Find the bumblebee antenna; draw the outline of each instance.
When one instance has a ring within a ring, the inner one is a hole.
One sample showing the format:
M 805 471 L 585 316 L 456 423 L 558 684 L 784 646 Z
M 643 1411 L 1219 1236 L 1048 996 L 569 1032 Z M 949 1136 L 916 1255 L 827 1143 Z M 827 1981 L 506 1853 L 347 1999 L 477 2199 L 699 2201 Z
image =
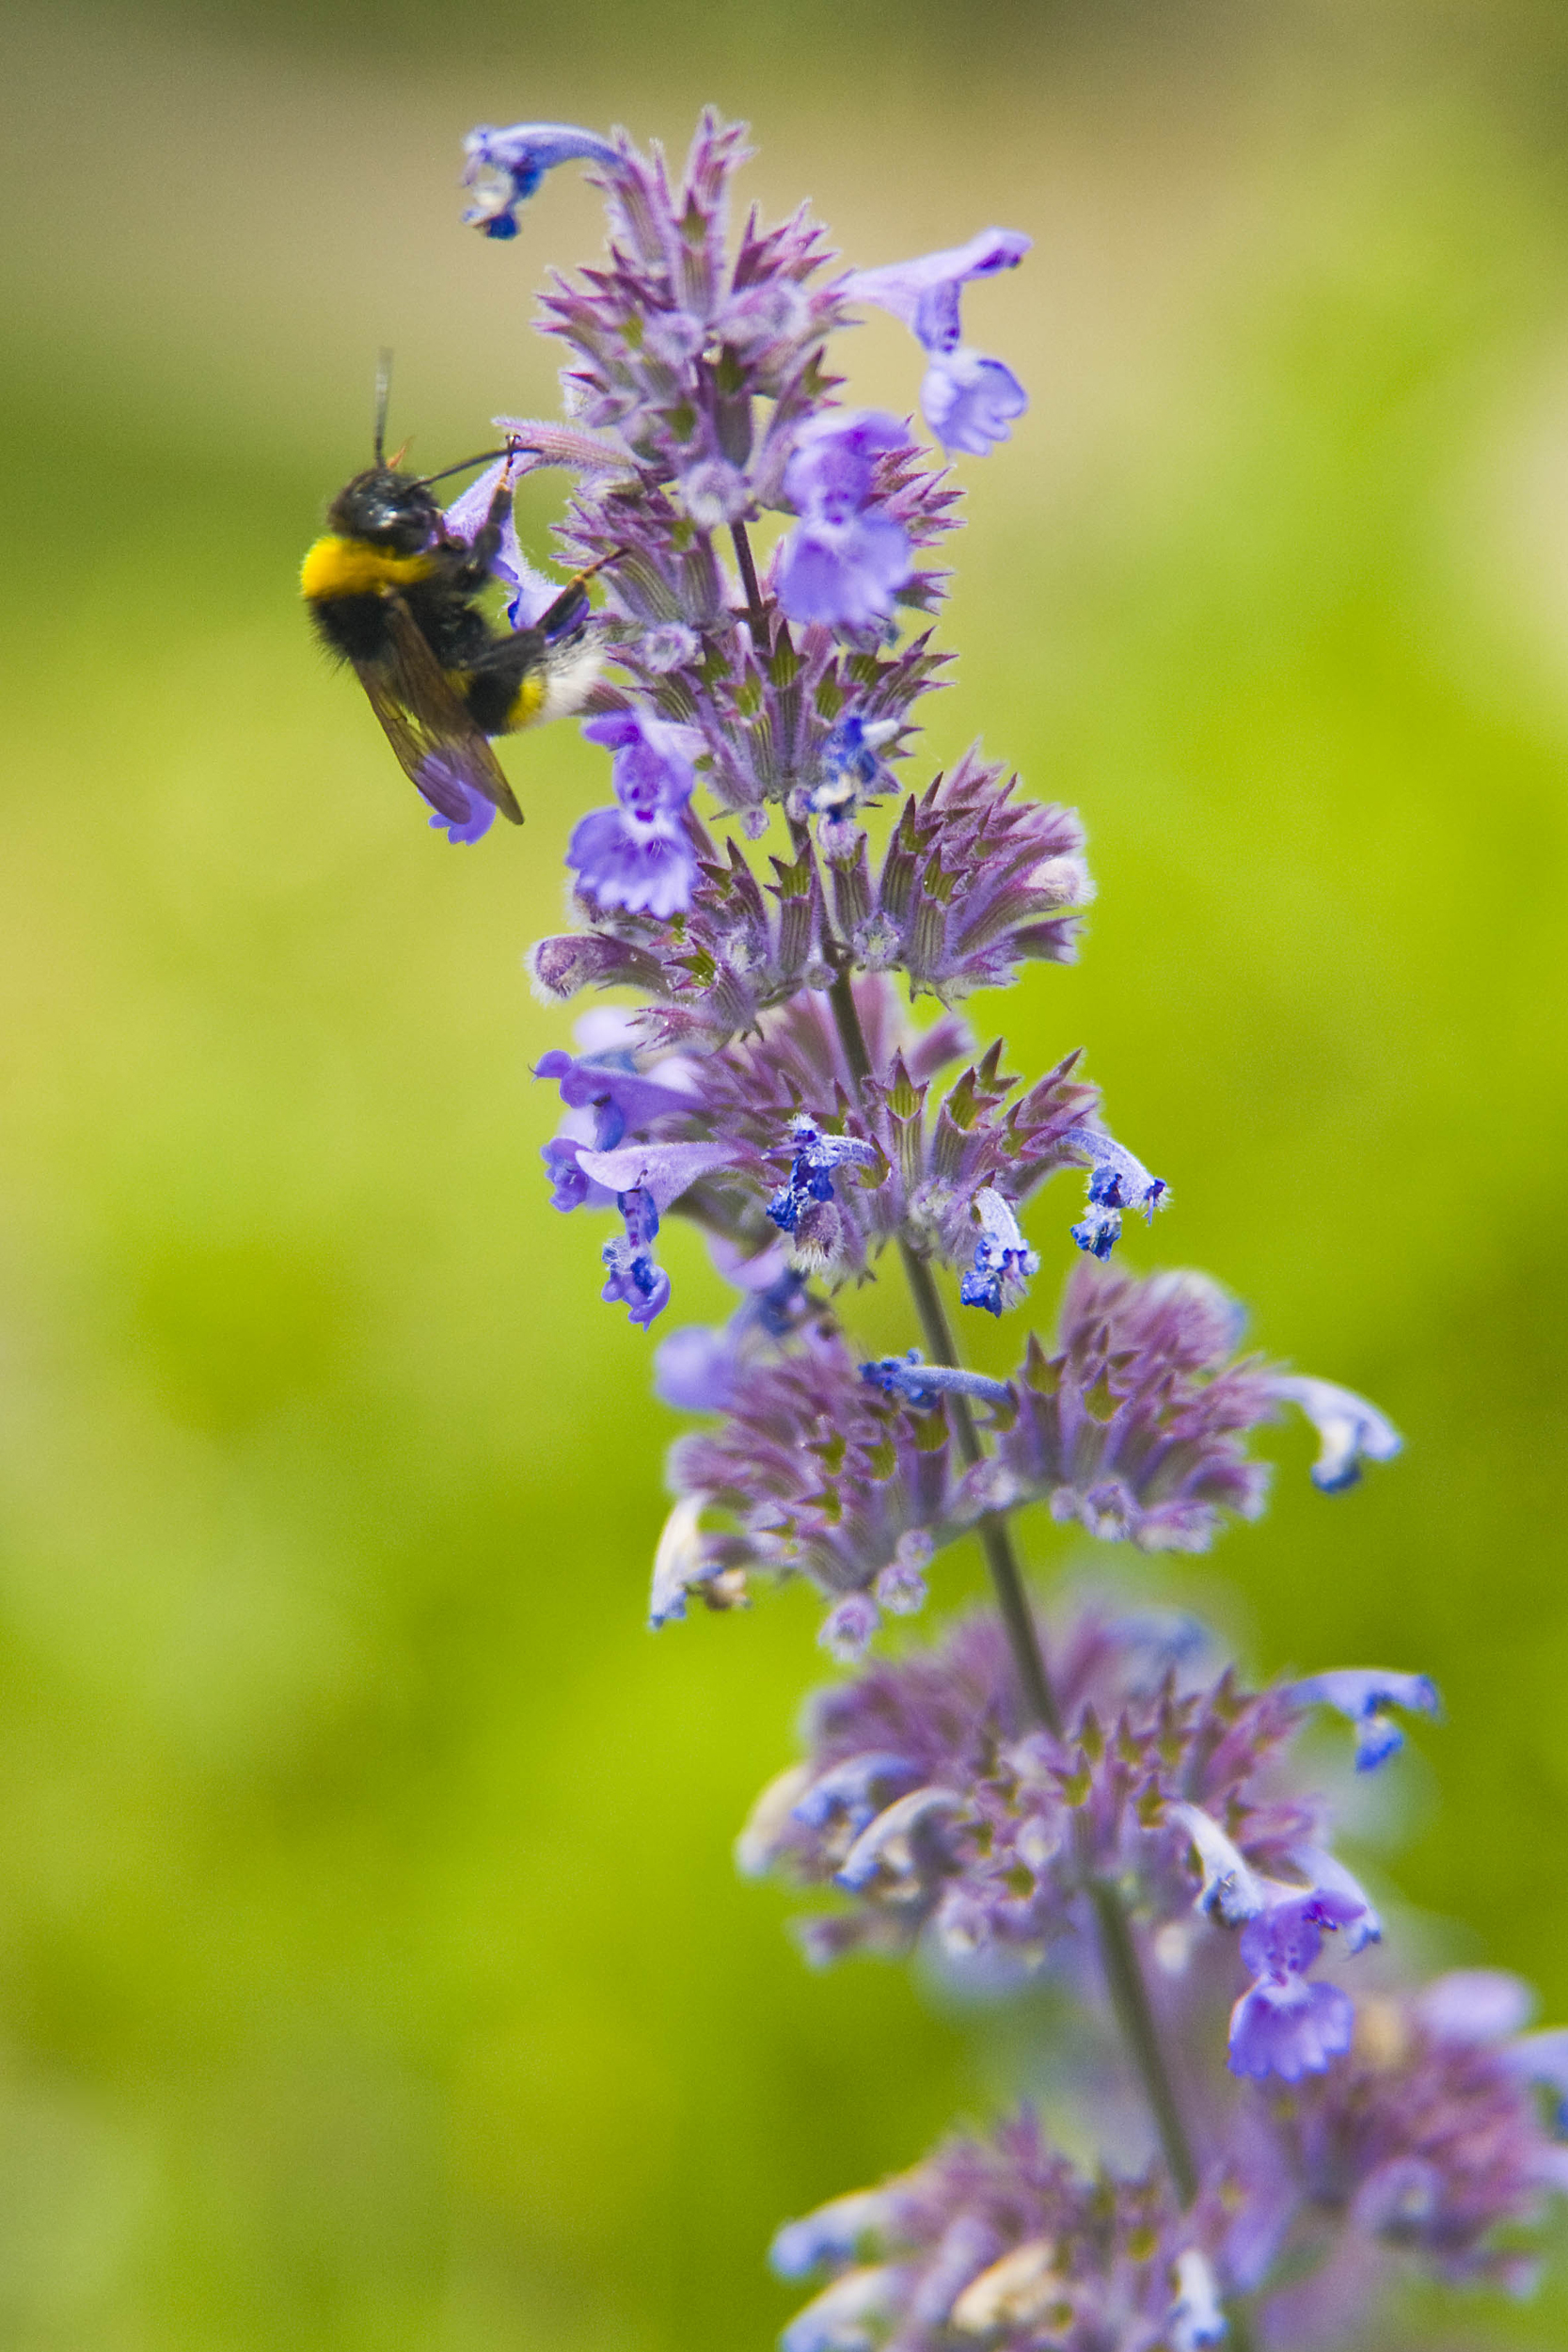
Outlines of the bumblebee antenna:
M 514 446 L 510 444 L 505 448 L 484 452 L 422 478 L 423 486 L 427 486 L 474 467 L 512 454 Z
M 375 382 L 374 433 L 373 443 L 374 461 L 377 468 L 384 467 L 386 430 L 393 354 L 389 348 L 383 347 L 379 354 Z

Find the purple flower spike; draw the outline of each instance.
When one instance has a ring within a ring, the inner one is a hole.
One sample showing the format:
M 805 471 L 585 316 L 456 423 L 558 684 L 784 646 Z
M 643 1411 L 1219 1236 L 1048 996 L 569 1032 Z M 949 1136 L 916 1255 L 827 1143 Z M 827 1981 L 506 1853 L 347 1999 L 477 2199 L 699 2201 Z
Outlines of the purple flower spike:
M 1386 1418 L 1367 1400 L 1342 1387 L 1314 1377 L 1279 1375 L 1274 1380 L 1275 1392 L 1281 1400 L 1296 1404 L 1318 1431 L 1322 1450 L 1311 1472 L 1313 1483 L 1324 1493 L 1342 1492 L 1359 1481 L 1361 1460 L 1386 1461 L 1396 1457 L 1402 1449 L 1402 1438 Z
M 847 298 L 876 303 L 907 324 L 932 358 L 922 389 L 922 407 L 931 432 L 945 449 L 985 455 L 995 442 L 1008 438 L 1011 421 L 1028 407 L 1027 395 L 1012 373 L 1000 362 L 961 345 L 960 293 L 964 283 L 1018 266 L 1033 242 L 1020 232 L 992 229 L 980 232 L 964 246 L 936 252 L 909 262 L 852 274 L 842 287 Z
M 570 160 L 590 160 L 612 167 L 618 160 L 614 147 L 597 135 L 573 125 L 528 122 L 502 129 L 479 125 L 466 136 L 463 183 L 472 194 L 463 216 L 464 224 L 477 228 L 486 236 L 508 241 L 518 233 L 517 209 L 534 193 L 547 171 Z
M 1304 1679 L 1294 1686 L 1292 1694 L 1301 1705 L 1330 1705 L 1356 1726 L 1355 1764 L 1357 1772 L 1374 1771 L 1402 1747 L 1405 1734 L 1387 1710 L 1394 1708 L 1436 1718 L 1442 1706 L 1435 1685 L 1426 1676 L 1376 1670 L 1335 1670 Z

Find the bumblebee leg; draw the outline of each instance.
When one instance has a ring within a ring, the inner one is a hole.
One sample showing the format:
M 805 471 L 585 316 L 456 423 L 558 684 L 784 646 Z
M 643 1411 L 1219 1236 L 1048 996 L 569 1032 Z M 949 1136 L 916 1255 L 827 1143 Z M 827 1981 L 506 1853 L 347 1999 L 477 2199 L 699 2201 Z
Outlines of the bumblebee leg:
M 573 576 L 558 596 L 534 624 L 541 636 L 549 642 L 570 635 L 586 621 L 592 609 L 583 591 L 585 582 L 626 550 L 618 548 Z
M 483 585 L 491 576 L 495 559 L 500 550 L 505 526 L 510 517 L 513 504 L 512 470 L 516 449 L 511 447 L 504 469 L 499 480 L 484 520 L 468 548 L 467 559 L 452 574 L 453 582 L 464 592 L 470 592 Z

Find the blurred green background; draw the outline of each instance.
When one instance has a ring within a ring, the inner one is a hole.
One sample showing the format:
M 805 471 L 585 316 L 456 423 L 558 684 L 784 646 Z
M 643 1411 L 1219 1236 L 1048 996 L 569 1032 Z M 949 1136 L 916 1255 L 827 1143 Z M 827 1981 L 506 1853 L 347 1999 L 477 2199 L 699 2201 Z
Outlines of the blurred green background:
M 557 116 L 683 141 L 705 99 L 755 124 L 754 189 L 775 214 L 807 192 L 854 261 L 887 261 L 1003 221 L 1037 239 L 1021 275 L 971 294 L 969 332 L 1026 376 L 1035 405 L 1011 446 L 977 465 L 949 628 L 958 683 L 928 707 L 937 757 L 975 734 L 1086 815 L 1101 897 L 1084 962 L 974 1009 L 1028 1070 L 1084 1041 L 1117 1127 L 1173 1184 L 1176 1206 L 1128 1260 L 1207 1264 L 1248 1298 L 1264 1345 L 1375 1395 L 1409 1433 L 1406 1461 L 1338 1504 L 1310 1491 L 1305 1437 L 1283 1432 L 1274 1516 L 1148 1585 L 1216 1607 L 1258 1671 L 1367 1661 L 1432 1670 L 1449 1702 L 1364 1856 L 1431 1919 L 1430 1948 L 1518 1967 L 1568 2016 L 1568 1597 L 1563 1589 L 1564 815 L 1568 795 L 1568 24 L 1556 7 L 1368 4 L 683 8 L 627 0 L 581 10 L 172 5 L 8 13 L 0 170 L 7 795 L 0 898 L 0 2344 L 27 2352 L 703 2351 L 767 2344 L 792 2302 L 762 2265 L 777 2220 L 913 2159 L 949 2120 L 1006 2096 L 1005 2045 L 884 1968 L 809 1979 L 782 1933 L 786 1899 L 734 1880 L 728 1845 L 821 1665 L 804 1595 L 648 1637 L 641 1622 L 671 1418 L 645 1399 L 647 1342 L 595 1301 L 597 1232 L 548 1211 L 536 1156 L 553 1116 L 528 1066 L 565 1027 L 530 998 L 519 954 L 560 917 L 564 835 L 605 778 L 567 728 L 508 753 L 531 822 L 470 853 L 430 834 L 357 693 L 311 652 L 293 579 L 325 497 L 364 458 L 374 349 L 398 349 L 395 425 L 431 464 L 482 445 L 493 412 L 553 407 L 553 359 L 527 325 L 543 269 L 596 253 L 597 203 L 570 171 L 552 178 L 511 249 L 457 228 L 457 139 L 472 120 Z M 1561 2344 L 1563 2294 L 1527 2308 L 1433 2302 L 1413 2323 L 1423 2345 Z M 918 355 L 891 325 L 856 339 L 856 394 L 908 405 Z M 1069 1256 L 1065 1186 L 1036 1209 L 1042 1313 Z M 673 1236 L 679 1320 L 718 1309 L 700 1251 Z M 906 1336 L 894 1285 L 863 1298 L 867 1330 Z M 1077 1557 L 1041 1525 L 1042 1567 Z

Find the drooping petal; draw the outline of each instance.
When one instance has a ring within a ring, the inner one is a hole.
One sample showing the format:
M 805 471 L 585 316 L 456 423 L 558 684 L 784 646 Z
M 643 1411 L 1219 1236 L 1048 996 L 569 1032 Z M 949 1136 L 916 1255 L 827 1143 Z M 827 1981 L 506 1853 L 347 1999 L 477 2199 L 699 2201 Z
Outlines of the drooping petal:
M 958 247 L 942 249 L 902 262 L 851 273 L 841 289 L 848 300 L 872 302 L 907 324 L 927 352 L 954 350 L 961 339 L 960 296 L 963 284 L 1016 267 L 1031 248 L 1032 239 L 1020 232 L 992 228 L 981 231 Z
M 617 160 L 616 149 L 600 135 L 577 126 L 556 123 L 521 123 L 503 128 L 478 126 L 466 136 L 463 183 L 472 194 L 463 216 L 464 224 L 477 228 L 487 236 L 507 241 L 518 232 L 517 210 L 535 191 L 547 171 L 569 160 L 588 160 L 613 166 Z
M 1324 1493 L 1342 1492 L 1359 1480 L 1361 1460 L 1386 1461 L 1396 1457 L 1402 1449 L 1402 1438 L 1383 1414 L 1366 1399 L 1336 1384 L 1308 1376 L 1278 1375 L 1274 1380 L 1275 1393 L 1283 1401 L 1296 1404 L 1317 1430 L 1322 1449 L 1311 1472 L 1313 1483 Z
M 1405 1736 L 1388 1710 L 1394 1707 L 1435 1718 L 1442 1710 L 1436 1686 L 1424 1675 L 1365 1669 L 1335 1670 L 1306 1678 L 1293 1686 L 1291 1694 L 1301 1705 L 1327 1704 L 1356 1725 L 1356 1770 L 1365 1772 L 1376 1769 L 1402 1747 Z
M 703 1176 L 730 1164 L 736 1155 L 734 1147 L 728 1143 L 675 1142 L 626 1145 L 612 1152 L 579 1152 L 578 1163 L 593 1180 L 618 1193 L 640 1189 L 648 1194 L 661 1214 Z

